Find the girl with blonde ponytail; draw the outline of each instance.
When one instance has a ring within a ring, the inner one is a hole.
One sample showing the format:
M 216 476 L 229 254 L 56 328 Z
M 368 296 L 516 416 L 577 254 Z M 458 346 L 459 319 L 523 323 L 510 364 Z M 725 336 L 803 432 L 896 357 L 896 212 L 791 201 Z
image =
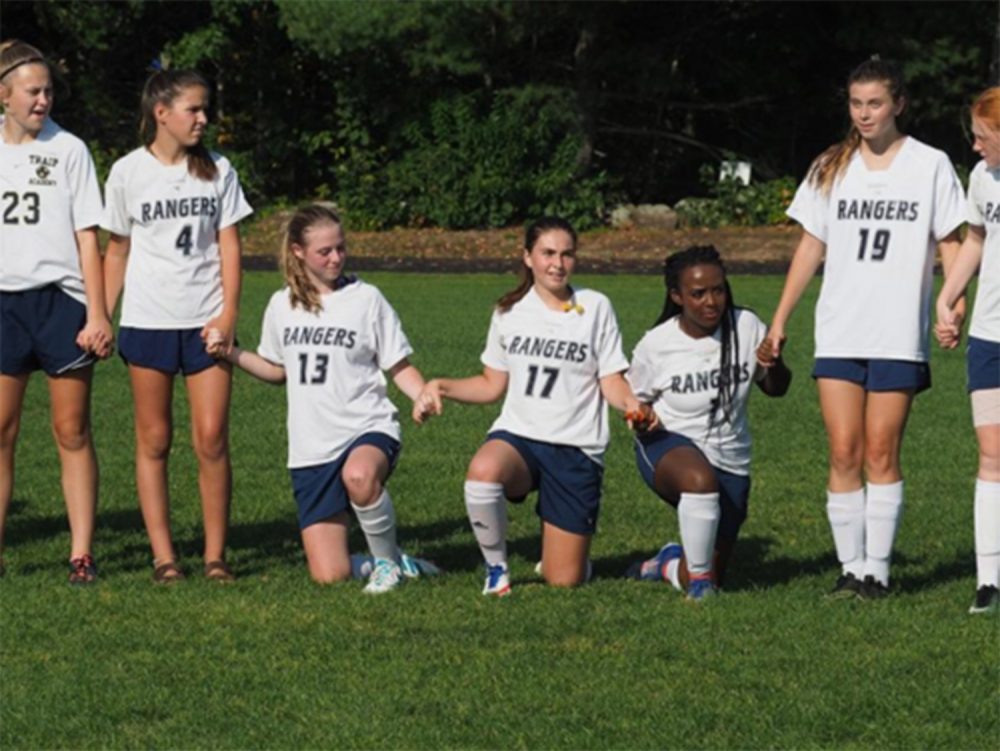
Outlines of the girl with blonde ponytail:
M 848 79 L 847 90 L 851 129 L 846 139 L 817 157 L 787 212 L 803 229 L 767 338 L 769 345 L 758 355 L 764 366 L 782 353 L 787 321 L 821 263 L 826 263 L 815 318 L 816 363 L 813 371 L 829 443 L 829 472 L 826 509 L 842 571 L 832 592 L 833 597 L 875 599 L 888 595 L 890 558 L 904 500 L 899 446 L 914 395 L 930 386 L 928 335 L 935 249 L 939 249 L 947 275 L 958 250 L 958 229 L 963 222 L 960 185 L 947 155 L 899 131 L 898 120 L 908 104 L 899 67 L 874 57 L 858 66 Z
M 400 428 L 395 407 L 388 398 L 383 370 L 407 396 L 414 400 L 424 387 L 424 378 L 408 359 L 413 352 L 393 308 L 377 288 L 345 273 L 347 246 L 340 218 L 331 205 L 316 203 L 299 208 L 287 223 L 281 250 L 281 263 L 288 286 L 272 294 L 264 316 L 257 353 L 227 347 L 222 332 L 209 331 L 209 350 L 265 382 L 286 385 L 288 408 L 288 459 L 303 544 L 311 577 L 320 584 L 352 579 L 352 558 L 348 549 L 349 511 L 356 517 L 368 543 L 370 574 L 364 591 L 376 595 L 396 588 L 405 578 L 437 572 L 431 563 L 403 555 L 397 544 L 395 513 L 386 485 L 400 453 Z

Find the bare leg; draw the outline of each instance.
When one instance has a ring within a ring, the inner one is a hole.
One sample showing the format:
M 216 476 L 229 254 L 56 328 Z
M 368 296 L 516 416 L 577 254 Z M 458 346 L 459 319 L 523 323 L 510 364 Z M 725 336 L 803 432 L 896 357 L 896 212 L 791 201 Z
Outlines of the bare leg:
M 348 545 L 348 532 L 349 516 L 344 512 L 311 525 L 301 530 L 301 535 L 310 575 L 317 583 L 330 583 L 349 580 L 351 576 L 351 568 Z
M 6 519 L 13 491 L 15 448 L 19 430 L 24 395 L 30 375 L 27 373 L 14 376 L 0 374 L 0 557 L 2 555 Z

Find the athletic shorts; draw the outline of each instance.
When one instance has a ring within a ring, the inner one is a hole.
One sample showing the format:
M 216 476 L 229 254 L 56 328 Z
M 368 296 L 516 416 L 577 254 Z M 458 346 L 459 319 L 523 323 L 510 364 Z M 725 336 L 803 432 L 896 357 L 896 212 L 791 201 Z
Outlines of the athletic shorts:
M 300 529 L 337 515 L 350 509 L 350 501 L 341 476 L 344 465 L 351 452 L 360 446 L 371 445 L 382 451 L 388 459 L 390 476 L 396 464 L 401 450 L 401 443 L 386 434 L 371 432 L 360 435 L 336 458 L 324 464 L 290 469 L 292 483 Z
M 562 530 L 578 534 L 593 535 L 596 529 L 600 505 L 603 467 L 577 447 L 543 442 L 526 438 L 502 430 L 489 433 L 486 440 L 502 440 L 516 449 L 528 466 L 532 480 L 532 488 L 538 491 L 537 513 L 540 518 Z M 509 499 L 515 501 L 524 499 Z
M 913 390 L 916 394 L 931 387 L 930 367 L 927 363 L 897 360 L 853 358 L 816 358 L 812 375 L 814 379 L 823 378 L 848 381 L 859 385 L 869 392 L 877 392 Z
M 86 323 L 86 306 L 62 291 L 55 283 L 40 288 L 14 292 L 0 292 L 0 374 L 19 375 L 40 369 L 52 376 L 88 366 L 96 360 L 93 356 L 76 345 L 76 338 Z
M 968 337 L 967 362 L 968 392 L 1000 388 L 1000 342 Z
M 738 475 L 713 466 L 706 458 L 706 462 L 711 466 L 715 474 L 719 488 L 721 513 L 716 540 L 735 541 L 741 527 L 748 515 L 748 502 L 752 479 L 747 475 Z M 647 434 L 640 433 L 635 435 L 635 448 L 637 464 L 640 474 L 648 487 L 655 492 L 655 468 L 663 457 L 675 448 L 690 447 L 701 453 L 700 449 L 686 436 L 666 431 L 657 431 Z M 663 499 L 675 507 L 677 502 L 667 499 Z
M 147 329 L 128 327 L 121 327 L 118 336 L 118 347 L 120 355 L 127 364 L 161 371 L 170 374 L 192 375 L 217 364 L 218 360 L 207 353 L 201 337 L 202 328 L 186 329 Z

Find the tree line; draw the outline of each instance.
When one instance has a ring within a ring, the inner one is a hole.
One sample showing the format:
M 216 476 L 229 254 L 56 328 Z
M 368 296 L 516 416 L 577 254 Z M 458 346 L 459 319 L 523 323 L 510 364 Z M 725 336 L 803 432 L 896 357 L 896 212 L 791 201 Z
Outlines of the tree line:
M 142 83 L 156 65 L 196 68 L 216 86 L 210 141 L 233 161 L 257 206 L 323 196 L 345 207 L 355 227 L 438 226 L 457 228 L 507 225 L 541 213 L 560 213 L 587 227 L 599 224 L 618 201 L 668 203 L 713 191 L 714 168 L 724 158 L 750 161 L 757 181 L 774 181 L 785 192 L 790 178 L 800 179 L 812 158 L 847 130 L 844 81 L 853 66 L 874 53 L 902 63 L 912 95 L 906 127 L 912 134 L 948 152 L 957 165 L 971 165 L 966 108 L 973 95 L 996 80 L 997 3 L 993 2 L 701 2 L 445 0 L 363 2 L 359 0 L 127 0 L 100 2 L 3 0 L 1 36 L 22 38 L 43 49 L 59 67 L 54 119 L 89 142 L 101 171 L 137 144 L 138 99 Z

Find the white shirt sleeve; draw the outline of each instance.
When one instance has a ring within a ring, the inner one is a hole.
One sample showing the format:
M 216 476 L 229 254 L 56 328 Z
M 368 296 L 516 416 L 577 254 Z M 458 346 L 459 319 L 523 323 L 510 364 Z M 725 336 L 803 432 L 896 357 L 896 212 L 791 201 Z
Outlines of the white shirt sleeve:
M 960 226 L 965 220 L 962 191 L 960 183 L 953 167 L 947 156 L 942 155 L 935 177 L 935 209 L 933 223 L 934 238 L 939 241 Z
M 983 174 L 983 164 L 981 161 L 973 171 L 970 177 L 969 182 L 968 196 L 967 196 L 965 217 L 969 224 L 980 227 L 985 227 L 985 219 L 979 203 L 979 196 L 981 189 L 981 182 Z
M 262 322 L 260 341 L 257 352 L 261 357 L 275 364 L 284 365 L 282 334 L 277 308 L 281 301 L 280 296 L 289 294 L 286 288 L 272 296 L 265 311 Z
M 633 352 L 631 364 L 626 377 L 637 399 L 644 402 L 651 403 L 655 401 L 658 396 L 658 392 L 655 388 L 655 381 L 656 371 L 647 351 L 649 347 L 648 340 L 645 335 L 636 346 Z
M 72 213 L 74 230 L 77 231 L 98 226 L 101 221 L 103 209 L 100 190 L 92 157 L 85 145 L 81 142 L 78 148 L 74 148 L 69 155 L 68 173 L 72 181 L 71 190 L 73 198 Z
M 797 190 L 794 198 L 786 213 L 792 219 L 800 224 L 804 230 L 825 243 L 827 241 L 828 229 L 827 224 L 829 197 L 822 194 L 822 192 L 815 188 L 807 175 Z
M 123 237 L 131 237 L 131 222 L 127 206 L 126 190 L 121 169 L 117 169 L 117 164 L 112 168 L 105 186 L 105 205 L 101 223 L 101 227 L 110 232 Z
M 492 315 L 487 337 L 486 345 L 480 359 L 485 366 L 498 371 L 508 372 L 507 358 L 500 331 L 500 312 L 496 309 Z
M 597 345 L 598 379 L 609 375 L 627 370 L 629 366 L 622 349 L 621 333 L 614 310 L 609 301 L 601 304 Z
M 400 320 L 396 312 L 380 292 L 376 292 L 373 308 L 372 323 L 374 339 L 376 346 L 376 356 L 379 367 L 387 371 L 414 352 L 402 328 Z
M 220 199 L 219 231 L 235 224 L 253 212 L 253 210 L 246 200 L 235 169 L 226 162 L 227 168 L 222 178 L 222 183 Z

